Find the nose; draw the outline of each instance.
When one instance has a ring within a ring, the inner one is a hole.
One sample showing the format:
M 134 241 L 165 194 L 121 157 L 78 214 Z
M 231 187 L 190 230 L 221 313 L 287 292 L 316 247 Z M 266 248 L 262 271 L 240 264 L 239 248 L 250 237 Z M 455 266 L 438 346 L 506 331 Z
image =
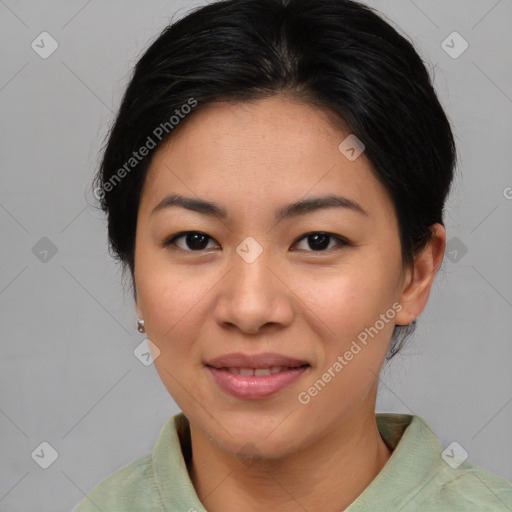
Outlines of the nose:
M 255 261 L 247 262 L 235 254 L 232 269 L 219 284 L 218 291 L 219 295 L 215 307 L 215 317 L 218 323 L 224 327 L 237 328 L 247 334 L 256 334 L 263 331 L 268 332 L 268 329 L 283 327 L 290 324 L 293 318 L 292 292 L 283 271 L 273 262 L 267 258 L 264 251 Z

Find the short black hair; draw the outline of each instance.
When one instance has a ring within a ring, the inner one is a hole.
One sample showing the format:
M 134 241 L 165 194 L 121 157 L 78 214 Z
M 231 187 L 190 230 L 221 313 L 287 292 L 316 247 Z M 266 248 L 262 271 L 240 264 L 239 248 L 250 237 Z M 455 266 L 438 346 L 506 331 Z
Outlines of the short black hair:
M 363 144 L 374 174 L 390 194 L 398 217 L 403 263 L 411 267 L 415 255 L 431 241 L 433 223 L 443 224 L 443 209 L 452 182 L 456 158 L 456 149 L 449 121 L 437 97 L 426 66 L 410 42 L 367 5 L 348 0 L 223 0 L 194 9 L 181 19 L 168 25 L 150 45 L 136 64 L 116 117 L 106 139 L 100 168 L 94 179 L 95 195 L 107 216 L 110 253 L 130 272 L 135 300 L 134 268 L 136 223 L 141 192 L 152 156 L 165 141 L 186 124 L 187 120 L 207 104 L 217 101 L 250 101 L 284 93 L 309 104 L 325 107 L 337 115 Z M 395 326 L 388 359 L 398 352 L 409 332 L 408 326 Z M 143 147 L 144 158 L 133 155 Z

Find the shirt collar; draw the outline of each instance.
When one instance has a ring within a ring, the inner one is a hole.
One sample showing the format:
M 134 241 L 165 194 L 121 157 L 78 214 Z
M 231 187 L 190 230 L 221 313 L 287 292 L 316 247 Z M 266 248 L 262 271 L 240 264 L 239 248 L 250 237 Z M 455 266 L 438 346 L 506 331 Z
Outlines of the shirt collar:
M 439 441 L 422 417 L 402 414 L 376 413 L 376 420 L 380 435 L 392 451 L 392 455 L 380 472 L 348 508 L 344 512 L 362 512 L 380 510 L 392 510 L 396 503 L 408 495 L 414 496 L 414 489 L 420 490 L 428 480 L 428 476 L 439 462 Z M 155 480 L 166 510 L 188 510 L 200 512 L 206 512 L 197 495 L 188 473 L 186 461 L 190 452 L 190 433 L 188 421 L 182 412 L 169 419 L 162 429 L 152 452 L 152 461 Z
M 398 503 L 405 503 L 414 498 L 416 493 L 422 490 L 436 472 L 436 468 L 440 462 L 440 447 L 438 439 L 422 417 L 402 414 L 376 413 L 376 419 L 378 428 L 381 436 L 393 452 L 386 464 L 366 488 L 344 512 L 363 512 L 379 510 L 399 510 Z

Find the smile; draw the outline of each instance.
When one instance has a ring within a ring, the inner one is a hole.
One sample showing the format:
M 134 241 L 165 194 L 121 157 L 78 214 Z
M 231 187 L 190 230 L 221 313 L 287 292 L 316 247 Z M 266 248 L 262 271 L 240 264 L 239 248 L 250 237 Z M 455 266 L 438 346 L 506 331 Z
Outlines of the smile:
M 310 366 L 306 364 L 301 366 L 289 367 L 284 367 L 276 366 L 265 368 L 241 368 L 237 367 L 221 368 L 217 368 L 210 366 L 206 366 L 218 387 L 232 396 L 241 399 L 261 400 L 272 396 L 290 386 L 299 379 Z

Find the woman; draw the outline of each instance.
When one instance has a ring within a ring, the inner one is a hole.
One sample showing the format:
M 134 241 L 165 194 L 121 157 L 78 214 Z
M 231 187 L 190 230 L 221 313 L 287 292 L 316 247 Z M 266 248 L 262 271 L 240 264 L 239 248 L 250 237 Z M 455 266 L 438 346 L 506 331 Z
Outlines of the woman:
M 411 44 L 366 6 L 347 0 L 229 0 L 206 5 L 166 28 L 138 62 L 109 137 L 94 191 L 108 217 L 110 247 L 131 275 L 139 332 L 145 332 L 157 372 L 182 413 L 167 421 L 152 451 L 101 481 L 75 511 L 300 511 L 457 511 L 512 510 L 512 486 L 500 478 L 467 462 L 458 444 L 442 454 L 437 438 L 420 416 L 374 413 L 380 369 L 399 349 L 425 307 L 446 246 L 443 211 L 455 168 L 455 146 L 449 123 L 439 103 L 424 65 Z

